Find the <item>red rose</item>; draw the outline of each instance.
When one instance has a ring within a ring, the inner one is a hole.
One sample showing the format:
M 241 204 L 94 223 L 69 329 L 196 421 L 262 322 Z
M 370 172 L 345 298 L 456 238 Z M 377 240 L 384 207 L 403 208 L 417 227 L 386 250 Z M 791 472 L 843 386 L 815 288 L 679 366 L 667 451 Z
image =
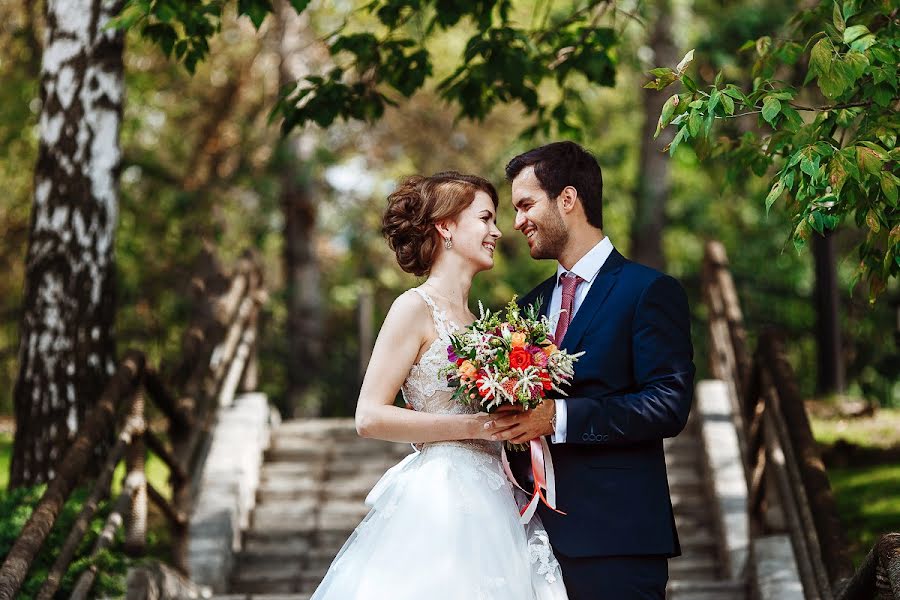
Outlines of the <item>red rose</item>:
M 548 390 L 552 389 L 551 379 L 549 373 L 546 371 L 542 371 L 539 375 L 542 385 L 543 390 Z
M 523 348 L 514 348 L 510 354 L 510 368 L 524 369 L 532 364 L 532 358 L 530 353 Z
M 463 358 L 458 358 L 456 362 L 456 365 L 457 367 L 463 364 L 465 361 Z

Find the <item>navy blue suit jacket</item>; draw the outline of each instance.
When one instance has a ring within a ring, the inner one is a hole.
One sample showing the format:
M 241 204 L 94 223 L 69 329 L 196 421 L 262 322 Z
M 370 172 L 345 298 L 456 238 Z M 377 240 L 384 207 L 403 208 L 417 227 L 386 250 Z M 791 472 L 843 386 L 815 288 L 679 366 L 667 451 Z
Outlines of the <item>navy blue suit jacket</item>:
M 692 401 L 694 372 L 688 305 L 684 290 L 674 278 L 628 260 L 615 250 L 604 263 L 568 329 L 561 347 L 572 353 L 586 351 L 576 364 L 574 378 L 567 390 L 567 442 L 549 445 L 556 474 L 558 508 L 568 514 L 556 514 L 541 504 L 539 512 L 556 551 L 571 557 L 642 555 L 678 556 L 680 551 L 667 480 L 662 438 L 676 436 L 685 426 Z M 542 300 L 541 313 L 546 314 L 555 282 L 555 275 L 520 299 L 520 306 Z M 527 464 L 527 453 L 510 452 L 517 473 Z

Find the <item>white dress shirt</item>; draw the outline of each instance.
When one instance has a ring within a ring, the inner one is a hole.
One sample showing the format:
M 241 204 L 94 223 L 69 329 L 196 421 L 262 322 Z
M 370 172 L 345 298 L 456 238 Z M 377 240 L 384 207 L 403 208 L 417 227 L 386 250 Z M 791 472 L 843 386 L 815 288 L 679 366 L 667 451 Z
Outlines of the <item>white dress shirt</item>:
M 597 244 L 574 265 L 570 271 L 584 280 L 577 288 L 573 303 L 572 318 L 574 318 L 588 293 L 598 273 L 614 249 L 609 237 L 605 237 Z M 562 288 L 559 282 L 560 276 L 568 271 L 558 263 L 556 277 L 556 284 L 553 289 L 547 314 L 550 320 L 551 331 L 555 331 L 561 311 L 562 293 Z M 567 408 L 565 399 L 556 399 L 556 428 L 554 433 L 551 437 L 551 443 L 565 443 L 567 434 Z

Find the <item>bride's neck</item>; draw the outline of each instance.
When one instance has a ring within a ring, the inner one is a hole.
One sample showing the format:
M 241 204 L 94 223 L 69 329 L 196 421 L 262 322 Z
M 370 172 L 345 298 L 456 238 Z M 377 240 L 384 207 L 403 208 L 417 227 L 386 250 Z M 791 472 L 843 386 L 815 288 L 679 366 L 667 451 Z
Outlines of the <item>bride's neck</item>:
M 472 281 L 470 277 L 461 276 L 459 273 L 447 273 L 441 270 L 437 271 L 432 271 L 425 283 L 427 288 L 437 292 L 445 301 L 449 302 L 454 306 L 463 310 L 468 310 L 468 299 Z

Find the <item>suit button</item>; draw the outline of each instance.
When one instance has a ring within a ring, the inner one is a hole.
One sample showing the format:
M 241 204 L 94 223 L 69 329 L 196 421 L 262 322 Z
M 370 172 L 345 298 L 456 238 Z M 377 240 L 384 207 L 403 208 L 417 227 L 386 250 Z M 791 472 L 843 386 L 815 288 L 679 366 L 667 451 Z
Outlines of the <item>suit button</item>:
M 590 433 L 590 441 L 598 441 L 598 439 L 596 435 L 592 433 L 591 435 Z
M 602 434 L 602 441 L 607 441 L 609 437 L 608 434 L 604 434 L 603 436 Z
M 584 433 L 582 437 L 583 441 L 589 441 L 589 438 L 588 434 Z

